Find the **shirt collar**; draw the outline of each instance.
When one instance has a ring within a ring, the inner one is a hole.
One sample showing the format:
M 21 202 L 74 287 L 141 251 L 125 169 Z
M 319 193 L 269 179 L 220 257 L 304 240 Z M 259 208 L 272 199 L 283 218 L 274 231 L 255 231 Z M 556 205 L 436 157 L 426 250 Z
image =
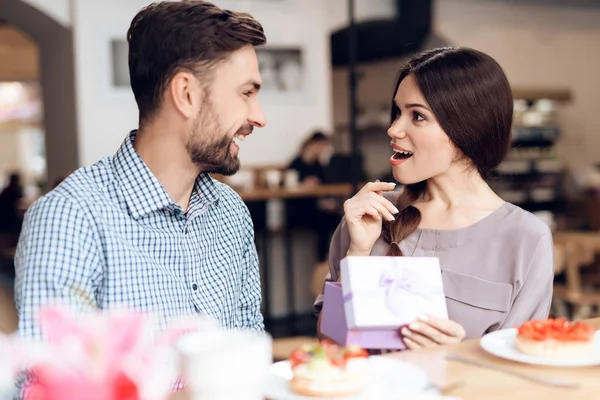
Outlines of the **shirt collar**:
M 133 130 L 129 134 L 113 158 L 115 171 L 118 178 L 120 187 L 125 197 L 126 202 L 133 218 L 137 219 L 158 210 L 162 210 L 169 207 L 178 207 L 170 197 L 164 188 L 137 153 L 133 145 L 138 130 Z M 198 208 L 197 202 L 206 205 L 213 203 L 218 199 L 218 192 L 216 184 L 208 174 L 202 172 L 196 180 L 190 202 L 189 209 Z

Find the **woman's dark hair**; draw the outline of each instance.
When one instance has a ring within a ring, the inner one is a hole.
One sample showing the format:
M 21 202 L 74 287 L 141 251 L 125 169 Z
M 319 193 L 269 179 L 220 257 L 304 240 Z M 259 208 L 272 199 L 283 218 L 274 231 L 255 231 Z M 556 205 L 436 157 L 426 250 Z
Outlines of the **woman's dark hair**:
M 414 76 L 417 85 L 441 127 L 461 154 L 482 177 L 486 178 L 492 170 L 500 164 L 509 150 L 513 110 L 513 98 L 511 89 L 505 74 L 499 64 L 491 57 L 481 52 L 468 48 L 454 48 L 450 47 L 427 50 L 410 59 L 401 69 L 394 90 L 394 97 L 403 79 L 410 75 Z M 427 185 L 427 180 L 413 184 L 406 185 L 395 203 L 399 211 L 395 221 L 384 225 L 383 235 L 390 245 L 388 255 L 401 257 L 402 253 L 398 244 L 418 228 L 421 218 L 420 211 L 412 205 L 423 196 Z M 392 100 L 391 120 L 393 124 L 400 110 Z
M 300 153 L 302 153 L 310 144 L 320 142 L 328 142 L 331 140 L 330 139 L 327 135 L 320 131 L 316 131 L 310 136 L 305 140 L 301 146 Z
M 205 79 L 209 77 L 213 67 L 219 62 L 225 59 L 233 52 L 247 45 L 259 46 L 265 43 L 266 39 L 262 25 L 249 14 L 225 10 L 209 2 L 200 0 L 189 0 L 181 2 L 163 1 L 150 4 L 141 10 L 133 19 L 127 34 L 129 49 L 129 69 L 131 86 L 139 109 L 140 125 L 151 121 L 154 114 L 161 105 L 163 93 L 172 77 L 179 71 L 188 70 Z

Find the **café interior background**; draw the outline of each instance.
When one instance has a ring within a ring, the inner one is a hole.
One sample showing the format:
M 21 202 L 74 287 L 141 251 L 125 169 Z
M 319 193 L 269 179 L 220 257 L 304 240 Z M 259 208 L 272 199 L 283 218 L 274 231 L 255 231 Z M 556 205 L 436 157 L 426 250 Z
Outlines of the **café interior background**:
M 389 139 L 386 135 L 392 86 L 402 60 L 417 50 L 444 45 L 470 46 L 492 55 L 506 71 L 515 93 L 514 146 L 491 183 L 503 198 L 536 213 L 557 231 L 574 230 L 593 232 L 600 229 L 600 123 L 600 0 L 355 0 L 358 41 L 356 129 L 365 180 L 388 176 Z M 0 185 L 6 185 L 10 173 L 20 173 L 24 190 L 24 207 L 75 169 L 114 153 L 127 133 L 137 125 L 137 108 L 128 83 L 126 32 L 133 15 L 150 1 L 136 0 L 0 0 Z M 242 171 L 227 182 L 246 194 L 256 225 L 257 244 L 263 268 L 264 297 L 268 299 L 267 328 L 275 336 L 314 335 L 314 320 L 310 312 L 325 271 L 309 248 L 316 246 L 312 231 L 286 229 L 285 199 L 263 191 L 275 192 L 279 177 L 310 133 L 319 130 L 331 136 L 335 152 L 341 163 L 350 151 L 348 63 L 348 2 L 344 0 L 214 0 L 221 7 L 250 12 L 263 24 L 269 43 L 258 53 L 265 87 L 260 96 L 269 124 L 244 142 L 241 149 Z M 14 245 L 1 248 L 0 291 L 0 331 L 13 331 L 17 326 L 12 298 Z M 566 301 L 558 308 L 572 317 L 597 313 L 592 299 L 582 307 Z M 594 277 L 595 255 L 586 261 L 586 270 Z M 592 278 L 583 281 L 584 290 L 596 293 Z M 339 204 L 344 196 L 327 196 Z M 567 279 L 557 273 L 557 286 Z M 335 183 L 345 183 L 342 175 Z

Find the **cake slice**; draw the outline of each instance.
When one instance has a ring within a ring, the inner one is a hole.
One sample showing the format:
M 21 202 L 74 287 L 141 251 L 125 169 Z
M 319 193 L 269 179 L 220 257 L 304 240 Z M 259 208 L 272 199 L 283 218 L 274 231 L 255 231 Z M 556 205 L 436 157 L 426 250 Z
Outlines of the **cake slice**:
M 292 353 L 290 357 L 290 362 L 293 373 L 293 377 L 291 381 L 291 388 L 295 393 L 306 396 L 323 398 L 353 396 L 361 392 L 366 384 L 368 368 L 367 351 L 356 346 L 342 347 L 327 341 L 323 341 L 319 344 L 303 346 Z
M 572 358 L 584 356 L 594 351 L 595 329 L 588 325 L 582 322 L 570 322 L 563 318 L 553 319 L 552 318 L 545 320 L 534 320 L 526 322 L 518 328 L 518 333 L 516 337 L 516 345 L 519 350 L 526 354 L 545 357 L 551 357 Z

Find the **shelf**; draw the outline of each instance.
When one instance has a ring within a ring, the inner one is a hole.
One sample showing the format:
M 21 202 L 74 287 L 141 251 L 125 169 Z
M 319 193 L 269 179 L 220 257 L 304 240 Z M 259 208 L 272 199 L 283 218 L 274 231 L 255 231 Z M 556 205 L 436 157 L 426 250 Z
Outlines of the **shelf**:
M 573 98 L 571 90 L 564 88 L 546 88 L 524 87 L 513 87 L 513 98 L 518 99 L 528 100 L 547 99 L 562 102 L 570 102 Z

